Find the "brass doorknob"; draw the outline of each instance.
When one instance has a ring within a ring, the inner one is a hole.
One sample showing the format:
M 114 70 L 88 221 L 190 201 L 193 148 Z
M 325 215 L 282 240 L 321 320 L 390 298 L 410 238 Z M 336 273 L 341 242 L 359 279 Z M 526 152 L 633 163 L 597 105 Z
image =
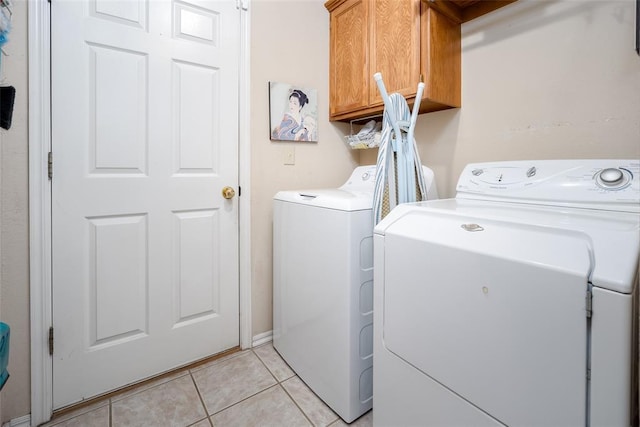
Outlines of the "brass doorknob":
M 235 190 L 231 187 L 227 186 L 222 189 L 222 196 L 226 199 L 232 199 L 235 195 Z

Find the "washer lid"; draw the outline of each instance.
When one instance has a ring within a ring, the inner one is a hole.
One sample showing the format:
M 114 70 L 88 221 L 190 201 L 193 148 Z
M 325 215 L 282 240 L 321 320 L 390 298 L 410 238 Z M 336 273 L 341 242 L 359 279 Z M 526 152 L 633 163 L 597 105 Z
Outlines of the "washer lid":
M 482 228 L 487 221 L 499 221 L 525 230 L 535 226 L 563 235 L 569 232 L 582 234 L 589 244 L 593 267 L 589 279 L 594 286 L 629 294 L 633 291 L 634 280 L 638 270 L 638 260 L 640 256 L 640 215 L 633 213 L 571 208 L 530 205 L 519 203 L 457 199 L 443 199 L 398 206 L 376 226 L 375 233 L 383 235 L 387 233 L 408 233 L 418 239 L 430 239 L 429 235 L 425 233 L 425 227 L 421 227 L 416 224 L 432 222 L 443 215 L 453 217 L 471 233 L 474 224 Z M 503 243 L 501 249 L 506 257 L 522 244 L 515 233 L 513 239 Z M 573 253 L 557 253 L 558 265 L 573 257 Z M 548 236 L 537 243 L 552 251 L 551 240 Z M 451 235 L 452 241 L 457 238 Z
M 360 191 L 340 189 L 314 189 L 314 190 L 280 191 L 274 196 L 274 200 L 312 206 L 332 209 L 344 211 L 353 211 L 368 210 L 372 209 L 373 192 L 367 191 Z

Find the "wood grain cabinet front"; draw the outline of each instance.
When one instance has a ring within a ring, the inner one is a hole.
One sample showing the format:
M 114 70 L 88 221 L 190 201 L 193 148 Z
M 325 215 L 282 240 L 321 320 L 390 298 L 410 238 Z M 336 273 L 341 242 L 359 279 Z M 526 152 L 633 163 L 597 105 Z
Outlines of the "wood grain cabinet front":
M 324 4 L 330 13 L 330 120 L 349 120 L 383 113 L 383 104 L 373 77 L 374 73 L 381 72 L 388 91 L 401 93 L 411 105 L 414 100 L 418 82 L 422 81 L 426 84 L 420 112 L 434 111 L 460 106 L 460 26 L 421 0 L 330 0 Z
M 420 109 L 421 113 L 461 107 L 461 24 L 472 19 L 511 3 L 516 0 L 329 0 L 324 4 L 330 14 L 330 121 L 346 121 L 379 114 L 385 109 L 372 75 L 381 71 L 388 92 L 400 92 L 412 106 L 419 81 L 425 82 L 425 87 Z

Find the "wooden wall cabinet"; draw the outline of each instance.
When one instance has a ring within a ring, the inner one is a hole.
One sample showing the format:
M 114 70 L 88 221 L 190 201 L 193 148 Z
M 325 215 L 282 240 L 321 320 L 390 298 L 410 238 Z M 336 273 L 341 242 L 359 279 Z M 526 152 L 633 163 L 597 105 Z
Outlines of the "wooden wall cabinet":
M 330 121 L 345 121 L 380 114 L 384 108 L 373 77 L 374 73 L 381 71 L 388 93 L 400 92 L 412 106 L 414 100 L 418 82 L 423 80 L 425 87 L 420 109 L 422 113 L 461 106 L 461 24 L 512 3 L 517 0 L 330 0 L 324 3 L 330 14 Z
M 432 6 L 429 1 L 417 0 L 330 0 L 324 3 L 330 14 L 330 121 L 346 121 L 383 113 L 384 106 L 373 77 L 374 73 L 381 71 L 388 93 L 400 92 L 412 106 L 415 97 L 418 81 L 424 81 L 425 88 L 420 111 L 425 112 L 441 110 L 460 106 L 461 92 L 461 39 L 460 25 Z

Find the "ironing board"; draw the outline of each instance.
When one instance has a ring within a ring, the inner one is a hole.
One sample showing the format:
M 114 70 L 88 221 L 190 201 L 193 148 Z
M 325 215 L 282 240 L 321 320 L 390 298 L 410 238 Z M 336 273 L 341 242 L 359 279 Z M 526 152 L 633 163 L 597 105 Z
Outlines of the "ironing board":
M 386 216 L 397 204 L 427 200 L 426 186 L 421 163 L 414 136 L 415 127 L 425 83 L 419 82 L 412 113 L 410 114 L 408 105 L 405 98 L 398 93 L 387 94 L 381 73 L 375 73 L 374 77 L 384 102 L 383 127 L 377 160 L 376 179 L 373 201 L 373 214 L 374 226 Z

